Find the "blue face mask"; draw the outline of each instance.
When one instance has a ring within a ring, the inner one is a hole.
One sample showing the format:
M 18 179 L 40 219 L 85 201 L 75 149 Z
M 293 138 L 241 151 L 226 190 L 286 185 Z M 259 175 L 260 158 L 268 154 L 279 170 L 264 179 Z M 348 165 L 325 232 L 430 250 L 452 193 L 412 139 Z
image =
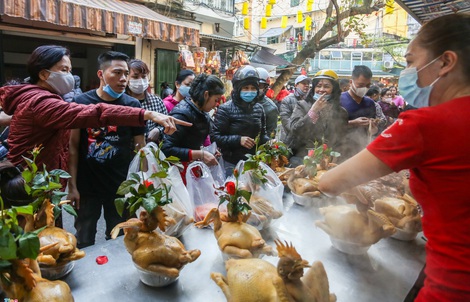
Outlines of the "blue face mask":
M 323 99 L 326 101 L 329 101 L 331 99 L 331 95 L 324 95 Z M 315 93 L 313 98 L 316 100 L 317 100 L 323 95 L 316 93 Z
M 103 79 L 106 85 L 103 87 L 103 91 L 107 93 L 110 97 L 116 99 L 120 97 L 124 94 L 124 91 L 120 93 L 115 92 L 104 80 L 104 76 Z
M 256 97 L 258 93 L 255 91 L 241 91 L 240 93 L 240 97 L 243 101 L 247 103 L 251 103 Z
M 179 93 L 185 98 L 190 97 L 189 91 L 190 89 L 190 87 L 183 84 L 181 84 L 181 85 L 178 89 Z
M 401 95 L 407 103 L 414 107 L 419 108 L 429 106 L 429 99 L 433 86 L 440 78 L 440 76 L 428 86 L 424 87 L 419 87 L 417 83 L 418 79 L 418 72 L 424 69 L 433 63 L 440 58 L 440 56 L 430 62 L 420 69 L 418 71 L 415 67 L 403 69 L 400 74 L 398 86 Z

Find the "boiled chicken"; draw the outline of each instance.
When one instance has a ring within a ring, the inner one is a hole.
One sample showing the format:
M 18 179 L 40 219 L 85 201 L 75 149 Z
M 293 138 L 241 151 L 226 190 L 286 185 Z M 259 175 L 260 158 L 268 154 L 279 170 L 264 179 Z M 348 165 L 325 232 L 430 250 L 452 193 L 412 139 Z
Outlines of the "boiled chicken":
M 396 231 L 394 226 L 387 217 L 372 210 L 367 210 L 367 212 L 359 212 L 354 205 L 340 205 L 338 206 L 330 206 L 319 209 L 325 220 L 323 221 L 316 221 L 315 224 L 333 238 L 342 240 L 347 242 L 359 244 L 364 246 L 373 244 L 384 238 L 391 236 Z
M 253 226 L 246 223 L 249 216 L 239 217 L 237 221 L 222 222 L 218 209 L 214 208 L 207 215 L 204 220 L 195 224 L 198 227 L 206 227 L 213 221 L 214 233 L 221 251 L 230 256 L 240 258 L 250 258 L 257 257 L 262 254 L 271 255 L 275 254 L 271 247 L 266 244 L 258 230 Z
M 166 216 L 164 211 L 161 207 L 157 207 L 150 215 L 144 209 L 140 214 L 139 219 L 132 218 L 125 222 L 119 224 L 112 230 L 112 238 L 116 238 L 121 228 L 124 229 L 124 243 L 128 252 L 132 255 L 132 259 L 136 265 L 143 269 L 164 275 L 168 277 L 174 278 L 178 277 L 181 269 L 188 263 L 195 261 L 200 255 L 200 251 L 195 249 L 187 251 L 182 243 L 176 238 L 160 233 L 155 230 L 158 226 L 163 232 L 167 223 L 165 219 Z

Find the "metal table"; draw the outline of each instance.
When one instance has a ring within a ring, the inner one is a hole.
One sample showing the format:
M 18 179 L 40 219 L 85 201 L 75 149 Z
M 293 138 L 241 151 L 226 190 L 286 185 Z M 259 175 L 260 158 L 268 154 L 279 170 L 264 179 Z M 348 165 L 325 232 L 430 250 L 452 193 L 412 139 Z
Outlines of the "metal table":
M 336 294 L 339 301 L 402 302 L 415 282 L 425 262 L 424 241 L 421 234 L 412 242 L 399 241 L 392 238 L 383 239 L 373 246 L 363 255 L 350 255 L 342 253 L 332 247 L 328 235 L 314 226 L 314 220 L 323 219 L 316 208 L 303 207 L 294 203 L 291 194 L 286 193 L 284 197 L 285 214 L 267 231 L 261 233 L 272 246 L 275 238 L 292 242 L 301 256 L 311 263 L 318 260 L 324 264 L 330 282 L 330 291 Z M 137 271 L 123 243 L 123 237 L 86 248 L 86 257 L 76 262 L 73 271 L 62 280 L 68 282 L 76 302 L 95 301 L 105 302 L 128 301 L 171 301 L 212 302 L 225 301 L 225 297 L 220 289 L 210 278 L 210 272 L 225 272 L 224 263 L 216 242 L 212 229 L 199 229 L 191 226 L 180 239 L 188 249 L 200 249 L 202 254 L 196 261 L 185 266 L 176 282 L 166 287 L 152 288 L 140 282 Z M 95 258 L 104 254 L 110 259 L 107 264 L 97 265 Z M 264 259 L 276 265 L 278 258 L 265 255 Z

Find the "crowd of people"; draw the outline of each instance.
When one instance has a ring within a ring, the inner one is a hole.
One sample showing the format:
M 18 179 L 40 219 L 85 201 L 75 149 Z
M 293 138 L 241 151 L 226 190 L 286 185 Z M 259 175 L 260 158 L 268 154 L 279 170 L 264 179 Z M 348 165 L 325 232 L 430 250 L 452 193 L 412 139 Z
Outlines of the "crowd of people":
M 98 56 L 100 85 L 96 90 L 79 92 L 79 80 L 71 74 L 72 64 L 69 49 L 52 45 L 38 47 L 27 62 L 28 78 L 23 84 L 13 81 L 0 88 L 1 125 L 8 125 L 8 160 L 14 165 L 21 165 L 34 147 L 42 145 L 43 150 L 37 158 L 38 166 L 46 165 L 47 169 L 65 169 L 73 176 L 68 183 L 68 198 L 73 201 L 78 214 L 75 223 L 79 248 L 94 244 L 97 222 L 103 208 L 108 238 L 112 227 L 127 218 L 118 215 L 113 203 L 118 186 L 126 178 L 128 166 L 135 151 L 150 141 L 162 143 L 162 150 L 166 156 L 177 156 L 186 168 L 191 161 L 199 160 L 210 166 L 223 162 L 228 177 L 237 163 L 256 151 L 256 137 L 260 145 L 276 137 L 292 150 L 290 160 L 292 168 L 299 165 L 309 150 L 321 143 L 340 153 L 341 164 L 321 177 L 319 189 L 325 194 L 336 195 L 357 185 L 392 172 L 410 168 L 410 188 L 424 210 L 423 227 L 427 240 L 426 283 L 418 301 L 461 301 L 464 296 L 470 300 L 470 265 L 468 256 L 470 239 L 467 230 L 470 217 L 466 181 L 470 177 L 469 146 L 465 138 L 470 130 L 466 109 L 470 103 L 468 83 L 470 69 L 464 55 L 469 51 L 470 18 L 467 14 L 436 18 L 424 25 L 409 46 L 406 54 L 407 66 L 401 73 L 398 86 L 383 87 L 372 84 L 373 74 L 367 66 L 355 66 L 349 79 L 340 79 L 334 70 L 320 70 L 312 78 L 306 75 L 296 77 L 291 91 L 285 88 L 274 98 L 268 71 L 247 65 L 238 68 L 232 79 L 233 90 L 226 93 L 224 83 L 216 75 L 196 74 L 190 70 L 182 70 L 175 79 L 173 89 L 165 82 L 161 87 L 165 94 L 163 99 L 149 91 L 149 68 L 144 61 L 129 58 L 125 53 L 109 51 Z M 215 142 L 219 149 L 212 154 L 202 148 Z M 229 94 L 228 101 L 220 103 Z

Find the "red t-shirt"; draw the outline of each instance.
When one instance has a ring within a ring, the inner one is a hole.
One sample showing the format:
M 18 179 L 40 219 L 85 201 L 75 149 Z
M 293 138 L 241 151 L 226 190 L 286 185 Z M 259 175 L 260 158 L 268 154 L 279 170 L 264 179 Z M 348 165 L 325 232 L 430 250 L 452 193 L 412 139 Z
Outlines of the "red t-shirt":
M 416 301 L 424 302 L 439 301 L 470 301 L 470 115 L 470 96 L 449 101 L 441 105 L 409 111 L 401 114 L 395 123 L 386 130 L 366 148 L 394 171 L 410 168 L 410 188 L 423 210 L 423 231 L 428 240 L 426 244 L 426 252 L 427 256 L 425 272 L 427 277 Z

